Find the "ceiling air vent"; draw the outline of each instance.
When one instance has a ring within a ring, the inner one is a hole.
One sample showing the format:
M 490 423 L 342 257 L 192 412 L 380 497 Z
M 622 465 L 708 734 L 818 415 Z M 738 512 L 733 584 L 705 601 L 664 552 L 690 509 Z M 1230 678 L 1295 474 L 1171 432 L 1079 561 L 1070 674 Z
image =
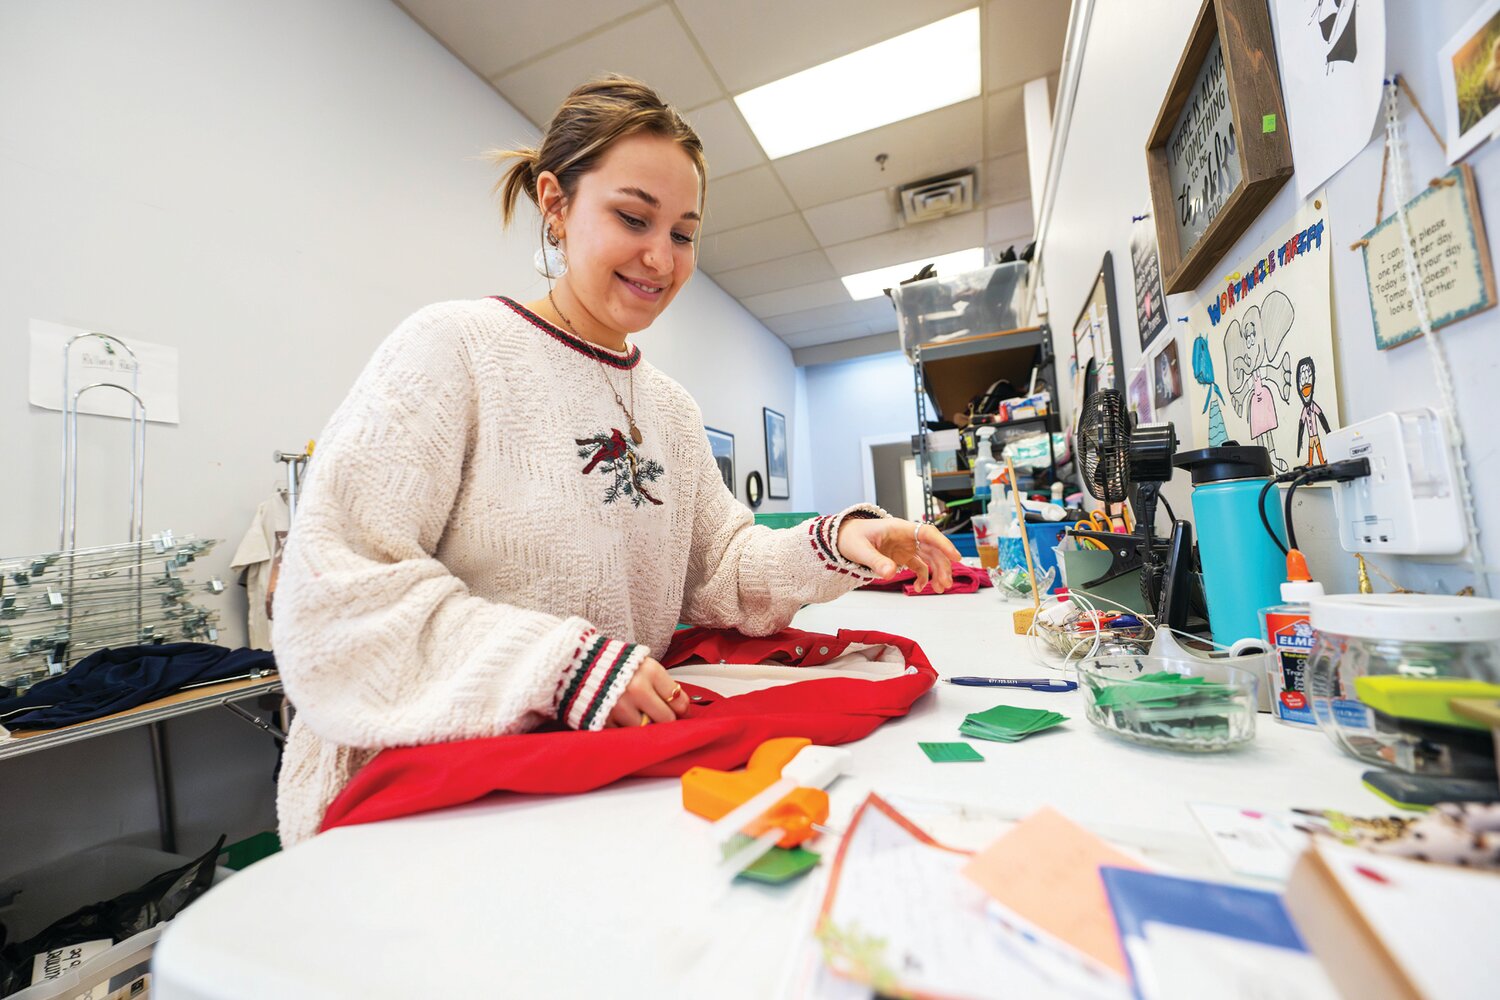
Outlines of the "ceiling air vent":
M 900 212 L 903 224 L 910 225 L 968 211 L 973 208 L 976 183 L 976 172 L 973 168 L 907 185 L 898 189 Z

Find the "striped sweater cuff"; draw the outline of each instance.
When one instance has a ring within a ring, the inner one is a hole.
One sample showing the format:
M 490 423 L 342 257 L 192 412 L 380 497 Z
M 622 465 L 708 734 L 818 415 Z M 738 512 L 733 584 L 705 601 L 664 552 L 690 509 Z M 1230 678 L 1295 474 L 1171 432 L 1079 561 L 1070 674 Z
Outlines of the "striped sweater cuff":
M 820 517 L 807 522 L 807 528 L 810 547 L 820 563 L 830 571 L 867 580 L 875 579 L 876 575 L 869 568 L 845 558 L 838 552 L 837 541 L 840 527 L 846 518 L 863 519 L 875 519 L 889 517 L 888 513 L 879 507 L 871 504 L 860 504 L 847 509 L 839 514 Z
M 649 654 L 647 647 L 608 638 L 591 629 L 584 632 L 559 684 L 554 712 L 555 717 L 571 728 L 581 730 L 598 730 L 604 727 L 610 712 L 639 667 Z

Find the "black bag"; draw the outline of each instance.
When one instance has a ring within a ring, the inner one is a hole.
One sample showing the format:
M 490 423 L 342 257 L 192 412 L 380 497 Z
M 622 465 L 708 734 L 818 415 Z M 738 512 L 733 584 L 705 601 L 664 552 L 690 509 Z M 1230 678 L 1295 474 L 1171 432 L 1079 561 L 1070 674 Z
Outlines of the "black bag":
M 36 954 L 107 937 L 117 943 L 173 917 L 207 890 L 213 882 L 217 858 L 223 849 L 225 838 L 222 834 L 212 849 L 188 864 L 158 875 L 139 888 L 122 894 L 111 900 L 90 904 L 60 919 L 27 941 L 4 945 L 0 950 L 0 998 L 30 986 L 33 962 Z M 5 941 L 4 928 L 0 926 L 0 945 Z

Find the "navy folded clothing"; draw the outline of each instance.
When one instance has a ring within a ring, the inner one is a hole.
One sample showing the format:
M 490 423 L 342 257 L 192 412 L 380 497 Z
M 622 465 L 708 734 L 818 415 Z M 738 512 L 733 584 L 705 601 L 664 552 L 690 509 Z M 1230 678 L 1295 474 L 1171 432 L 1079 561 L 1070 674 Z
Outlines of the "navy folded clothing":
M 39 682 L 19 697 L 0 700 L 0 725 L 12 730 L 57 728 L 127 710 L 192 685 L 235 679 L 276 670 L 272 653 L 245 648 L 233 650 L 221 646 L 196 643 L 165 643 L 100 650 L 86 657 L 62 675 Z

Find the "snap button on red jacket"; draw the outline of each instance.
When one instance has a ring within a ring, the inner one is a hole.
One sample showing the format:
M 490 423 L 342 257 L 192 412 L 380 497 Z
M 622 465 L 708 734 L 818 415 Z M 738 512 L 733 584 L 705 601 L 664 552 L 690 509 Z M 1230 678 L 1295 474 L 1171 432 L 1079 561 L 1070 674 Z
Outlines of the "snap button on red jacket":
M 596 789 L 628 776 L 678 776 L 694 765 L 726 770 L 742 766 L 756 747 L 774 737 L 803 736 L 820 745 L 835 745 L 863 738 L 888 719 L 903 716 L 938 677 L 923 651 L 911 640 L 881 632 L 841 630 L 835 635 L 788 629 L 769 637 L 747 637 L 733 631 L 695 628 L 679 631 L 660 662 L 668 668 L 696 663 L 767 663 L 813 667 L 831 661 L 853 644 L 890 646 L 902 653 L 906 672 L 881 680 L 852 677 L 815 678 L 725 697 L 692 684 L 683 684 L 689 694 L 702 699 L 675 723 L 594 731 L 553 730 L 382 751 L 356 775 L 326 812 L 321 830 L 394 818 L 470 802 L 495 792 L 574 793 Z

